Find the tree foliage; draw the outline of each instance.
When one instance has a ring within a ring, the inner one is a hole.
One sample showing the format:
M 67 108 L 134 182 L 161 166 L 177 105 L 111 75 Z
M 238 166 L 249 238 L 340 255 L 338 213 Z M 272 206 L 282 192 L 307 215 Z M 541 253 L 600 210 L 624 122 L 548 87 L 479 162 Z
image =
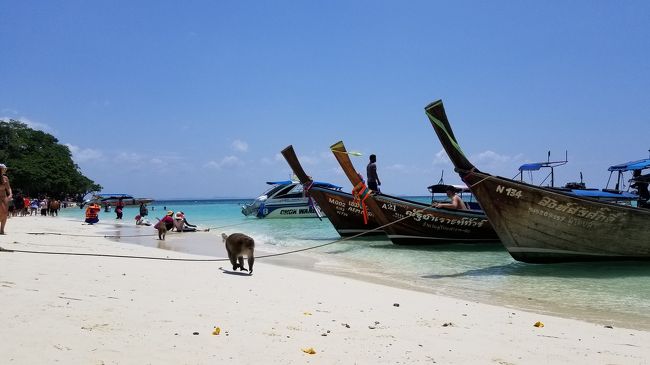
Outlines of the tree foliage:
M 72 159 L 71 153 L 68 147 L 59 143 L 57 139 L 50 134 L 30 128 L 25 124 L 15 120 L 0 121 L 0 161 L 9 167 L 8 175 L 13 189 L 30 196 L 45 195 L 58 198 L 63 198 L 71 196 L 82 196 L 90 192 L 101 190 L 101 186 L 82 174 L 79 168 Z

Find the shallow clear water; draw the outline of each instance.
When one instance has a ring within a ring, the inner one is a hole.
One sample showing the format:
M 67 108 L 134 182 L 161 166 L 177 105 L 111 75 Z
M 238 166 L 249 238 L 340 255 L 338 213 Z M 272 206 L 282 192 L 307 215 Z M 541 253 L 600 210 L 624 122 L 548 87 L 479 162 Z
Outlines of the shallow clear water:
M 314 269 L 386 283 L 392 285 L 453 296 L 469 300 L 510 306 L 594 321 L 599 323 L 646 329 L 650 329 L 650 263 L 636 262 L 608 263 L 580 263 L 541 265 L 525 264 L 513 260 L 501 245 L 456 245 L 411 247 L 394 245 L 387 239 L 374 237 L 344 241 L 302 253 L 298 256 L 282 256 L 282 264 L 305 266 L 305 258 L 311 260 L 308 265 Z M 186 213 L 188 221 L 203 228 L 212 228 L 208 234 L 178 235 L 184 237 L 163 244 L 153 238 L 129 240 L 135 243 L 207 255 L 224 255 L 216 246 L 221 243 L 220 233 L 243 232 L 255 238 L 258 250 L 266 252 L 280 252 L 332 242 L 341 239 L 327 219 L 261 219 L 244 217 L 239 209 L 244 200 L 217 200 L 213 201 L 159 201 L 149 208 L 149 219 L 154 222 L 165 213 L 165 208 Z M 138 207 L 127 207 L 124 212 L 123 224 L 130 224 L 138 211 Z M 82 219 L 84 210 L 70 208 L 63 211 L 62 215 Z M 115 214 L 101 212 L 100 222 L 115 222 Z M 140 232 L 155 233 L 151 227 L 138 227 Z

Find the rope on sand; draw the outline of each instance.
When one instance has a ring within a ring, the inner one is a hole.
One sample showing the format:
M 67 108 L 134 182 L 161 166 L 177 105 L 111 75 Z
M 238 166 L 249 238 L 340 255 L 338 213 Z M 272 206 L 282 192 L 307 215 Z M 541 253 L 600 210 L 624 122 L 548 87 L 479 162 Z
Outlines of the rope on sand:
M 53 232 L 27 232 L 27 234 L 34 235 L 56 235 L 60 236 L 83 237 L 90 237 L 113 238 L 121 238 L 144 237 L 157 236 L 157 233 L 149 234 L 127 235 L 101 235 L 79 234 L 73 234 Z M 195 231 L 188 231 L 185 233 L 194 232 L 208 232 L 211 230 L 219 229 L 241 225 L 251 223 L 252 221 L 240 223 L 214 227 L 209 227 L 205 229 L 198 229 Z

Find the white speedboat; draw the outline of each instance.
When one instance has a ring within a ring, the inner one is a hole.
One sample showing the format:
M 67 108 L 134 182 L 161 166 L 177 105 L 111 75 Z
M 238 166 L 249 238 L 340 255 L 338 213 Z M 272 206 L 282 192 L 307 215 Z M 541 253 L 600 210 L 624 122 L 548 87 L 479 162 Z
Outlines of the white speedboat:
M 311 200 L 304 191 L 303 185 L 299 182 L 290 180 L 278 181 L 266 182 L 272 187 L 251 202 L 242 206 L 242 213 L 246 216 L 254 216 L 260 218 L 317 218 L 323 216 L 315 201 Z M 314 182 L 313 186 L 325 187 L 330 189 L 341 190 L 341 187 L 329 183 L 319 182 Z
M 140 205 L 141 203 L 148 204 L 152 203 L 155 200 L 148 198 L 136 198 L 131 195 L 127 194 L 109 194 L 104 193 L 100 194 L 95 194 L 89 199 L 85 200 L 80 204 L 80 208 L 82 208 L 87 204 L 94 203 L 99 205 L 103 207 L 110 206 L 116 206 L 120 200 L 124 206 L 135 205 Z

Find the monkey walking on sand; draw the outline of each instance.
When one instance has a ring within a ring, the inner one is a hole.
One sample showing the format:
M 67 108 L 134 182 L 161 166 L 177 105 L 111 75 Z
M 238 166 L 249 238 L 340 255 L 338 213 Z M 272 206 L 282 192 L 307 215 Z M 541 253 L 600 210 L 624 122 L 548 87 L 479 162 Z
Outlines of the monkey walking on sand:
M 247 271 L 252 275 L 254 260 L 254 248 L 255 244 L 253 238 L 241 233 L 235 233 L 228 235 L 222 232 L 222 239 L 225 244 L 228 256 L 235 272 L 238 268 L 242 271 Z M 247 256 L 248 262 L 248 270 L 244 268 L 244 262 L 243 255 Z

